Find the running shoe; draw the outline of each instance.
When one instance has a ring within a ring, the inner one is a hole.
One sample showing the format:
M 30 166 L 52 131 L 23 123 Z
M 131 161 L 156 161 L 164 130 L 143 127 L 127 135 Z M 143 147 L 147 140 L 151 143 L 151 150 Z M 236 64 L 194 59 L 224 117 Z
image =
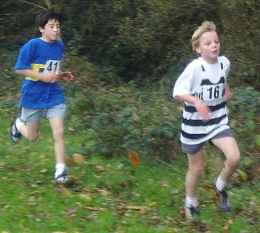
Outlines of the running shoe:
M 59 184 L 63 185 L 68 186 L 72 184 L 72 180 L 67 176 L 66 170 L 64 170 L 61 174 L 56 177 L 55 176 L 55 181 L 58 185 Z
M 190 221 L 191 221 L 195 218 L 194 217 L 199 215 L 199 211 L 194 206 L 188 207 L 185 205 L 184 208 L 185 218 Z
M 220 208 L 221 209 L 225 212 L 231 211 L 230 210 L 230 206 L 227 193 L 226 193 L 225 189 L 224 189 L 220 191 L 217 188 L 215 182 L 216 184 L 216 179 L 213 184 L 213 186 L 216 192 L 217 199 L 218 205 Z
M 16 143 L 19 141 L 22 135 L 21 134 L 17 128 L 16 125 L 16 120 L 20 117 L 16 116 L 15 116 L 11 124 L 10 131 L 10 137 L 13 142 Z

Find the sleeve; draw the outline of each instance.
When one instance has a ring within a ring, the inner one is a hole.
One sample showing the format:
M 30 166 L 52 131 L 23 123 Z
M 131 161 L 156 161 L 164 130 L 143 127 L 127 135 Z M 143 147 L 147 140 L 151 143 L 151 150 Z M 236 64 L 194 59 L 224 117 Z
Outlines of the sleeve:
M 173 93 L 173 97 L 175 98 L 178 96 L 184 95 L 191 94 L 191 80 L 193 79 L 194 75 L 194 69 L 192 65 L 190 63 L 184 70 L 178 78 L 174 86 Z
M 228 76 L 230 72 L 230 62 L 227 58 L 227 66 L 225 72 L 226 77 L 228 77 Z
M 23 45 L 19 53 L 15 66 L 15 70 L 27 69 L 31 69 L 32 49 L 33 51 L 32 44 L 33 43 L 28 42 L 24 45 Z
M 225 77 L 227 78 L 230 72 L 230 62 L 228 58 L 224 56 L 222 56 L 222 61 L 224 65 Z

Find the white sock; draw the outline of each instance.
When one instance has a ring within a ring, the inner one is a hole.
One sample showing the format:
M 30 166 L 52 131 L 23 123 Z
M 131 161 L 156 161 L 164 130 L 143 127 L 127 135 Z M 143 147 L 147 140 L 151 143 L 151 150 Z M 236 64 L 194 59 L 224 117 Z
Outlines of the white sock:
M 215 184 L 217 189 L 220 191 L 222 191 L 225 187 L 226 186 L 226 182 L 225 182 L 221 180 L 220 175 L 217 179 Z
M 186 201 L 185 202 L 186 206 L 190 208 L 192 206 L 196 208 L 196 206 L 197 208 L 199 204 L 198 201 L 197 197 L 192 197 L 186 196 Z
M 63 173 L 66 168 L 66 165 L 63 163 L 57 163 L 55 167 L 56 171 L 55 172 L 55 178 L 58 178 L 56 177 Z
M 20 119 L 20 117 L 16 119 L 15 125 L 19 132 L 20 132 L 21 125 L 22 126 L 26 124 Z

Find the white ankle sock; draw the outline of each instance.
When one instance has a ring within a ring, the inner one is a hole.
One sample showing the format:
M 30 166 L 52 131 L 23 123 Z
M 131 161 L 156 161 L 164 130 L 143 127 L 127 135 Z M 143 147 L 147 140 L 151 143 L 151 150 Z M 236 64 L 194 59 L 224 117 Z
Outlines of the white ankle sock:
M 63 163 L 57 163 L 55 167 L 55 171 L 56 169 L 55 174 L 55 178 L 61 174 L 63 173 L 66 168 L 66 165 Z
M 199 204 L 198 201 L 197 197 L 192 197 L 186 196 L 186 200 L 185 203 L 187 207 L 191 207 L 192 206 L 196 208 L 196 206 L 197 208 Z
M 19 132 L 20 132 L 21 125 L 22 126 L 26 124 L 20 119 L 20 117 L 16 119 L 15 125 Z
M 217 189 L 220 191 L 222 191 L 225 187 L 226 186 L 226 182 L 225 182 L 221 180 L 220 175 L 217 179 L 215 184 Z

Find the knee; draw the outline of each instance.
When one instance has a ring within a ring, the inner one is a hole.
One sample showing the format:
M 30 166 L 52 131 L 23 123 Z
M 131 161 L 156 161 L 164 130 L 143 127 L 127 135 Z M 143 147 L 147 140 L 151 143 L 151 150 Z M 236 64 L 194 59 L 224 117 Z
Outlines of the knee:
M 189 169 L 192 175 L 197 177 L 201 176 L 201 175 L 203 172 L 203 166 L 194 166 Z
M 60 130 L 55 130 L 53 133 L 53 137 L 55 141 L 57 141 L 63 139 L 64 131 L 63 129 L 58 129 Z
M 239 164 L 241 159 L 240 154 L 239 152 L 236 153 L 232 155 L 233 156 L 228 157 L 226 162 L 229 166 L 234 167 L 238 167 Z

